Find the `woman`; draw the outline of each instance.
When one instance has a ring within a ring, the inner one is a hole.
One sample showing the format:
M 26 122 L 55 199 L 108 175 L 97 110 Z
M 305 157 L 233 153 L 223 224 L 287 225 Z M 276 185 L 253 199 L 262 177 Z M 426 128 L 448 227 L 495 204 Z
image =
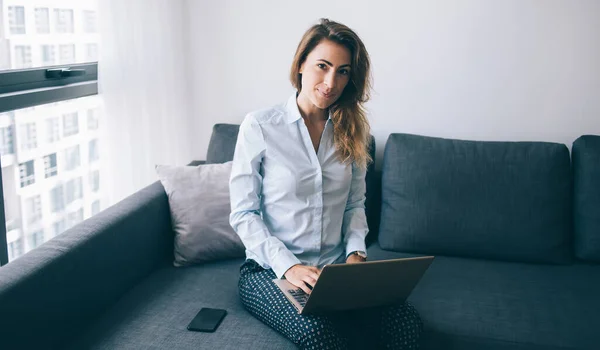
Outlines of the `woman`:
M 371 160 L 368 152 L 369 128 L 363 105 L 369 99 L 370 81 L 370 64 L 367 51 L 358 36 L 346 26 L 324 18 L 305 33 L 297 49 L 292 66 L 290 81 L 297 91 L 284 104 L 248 114 L 241 125 L 236 146 L 230 181 L 231 207 L 230 223 L 246 247 L 247 261 L 242 265 L 239 286 L 240 296 L 244 305 L 255 317 L 281 333 L 303 349 L 345 349 L 355 344 L 351 337 L 357 330 L 371 327 L 380 334 L 369 337 L 369 347 L 378 342 L 381 347 L 416 350 L 422 325 L 414 308 L 407 304 L 383 308 L 334 313 L 326 316 L 300 315 L 271 280 L 282 277 L 309 294 L 325 263 L 359 263 L 366 260 L 365 238 L 368 231 L 364 208 L 366 167 Z

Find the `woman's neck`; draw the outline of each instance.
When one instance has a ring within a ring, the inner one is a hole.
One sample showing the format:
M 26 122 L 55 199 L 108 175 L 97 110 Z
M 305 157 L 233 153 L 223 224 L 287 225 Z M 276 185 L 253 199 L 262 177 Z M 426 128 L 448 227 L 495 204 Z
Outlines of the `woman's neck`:
M 308 97 L 301 93 L 295 98 L 301 115 L 305 121 L 309 123 L 314 124 L 325 121 L 328 117 L 328 109 L 321 109 L 314 105 Z

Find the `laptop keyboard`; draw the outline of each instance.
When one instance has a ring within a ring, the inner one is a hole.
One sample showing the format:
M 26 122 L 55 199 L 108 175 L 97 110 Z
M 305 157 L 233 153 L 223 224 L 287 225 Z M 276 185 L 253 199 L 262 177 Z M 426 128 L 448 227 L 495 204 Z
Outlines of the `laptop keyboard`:
M 309 295 L 305 293 L 302 289 L 290 289 L 288 291 L 297 302 L 303 307 L 305 306 L 308 299 Z

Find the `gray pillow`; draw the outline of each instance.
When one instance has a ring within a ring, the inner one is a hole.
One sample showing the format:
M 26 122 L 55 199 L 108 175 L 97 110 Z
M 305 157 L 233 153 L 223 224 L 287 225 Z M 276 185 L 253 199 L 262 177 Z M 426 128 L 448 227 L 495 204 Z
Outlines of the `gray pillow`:
M 159 178 L 167 193 L 175 236 L 174 241 L 174 266 L 183 266 L 215 260 L 240 257 L 244 256 L 245 248 L 239 237 L 229 224 L 230 205 L 229 184 L 232 161 L 221 164 L 205 164 L 197 166 L 175 166 L 157 165 L 156 170 Z

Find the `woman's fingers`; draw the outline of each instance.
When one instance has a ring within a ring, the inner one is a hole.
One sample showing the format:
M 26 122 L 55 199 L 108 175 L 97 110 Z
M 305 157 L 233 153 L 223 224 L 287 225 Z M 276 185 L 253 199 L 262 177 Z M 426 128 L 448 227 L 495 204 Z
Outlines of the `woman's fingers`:
M 311 290 L 314 286 L 317 280 L 314 278 L 308 275 L 306 276 L 305 276 L 303 280 L 304 282 L 309 284 L 311 288 Z
M 301 289 L 307 294 L 310 294 L 311 290 L 308 287 L 303 280 L 299 280 L 299 284 L 294 284 Z

